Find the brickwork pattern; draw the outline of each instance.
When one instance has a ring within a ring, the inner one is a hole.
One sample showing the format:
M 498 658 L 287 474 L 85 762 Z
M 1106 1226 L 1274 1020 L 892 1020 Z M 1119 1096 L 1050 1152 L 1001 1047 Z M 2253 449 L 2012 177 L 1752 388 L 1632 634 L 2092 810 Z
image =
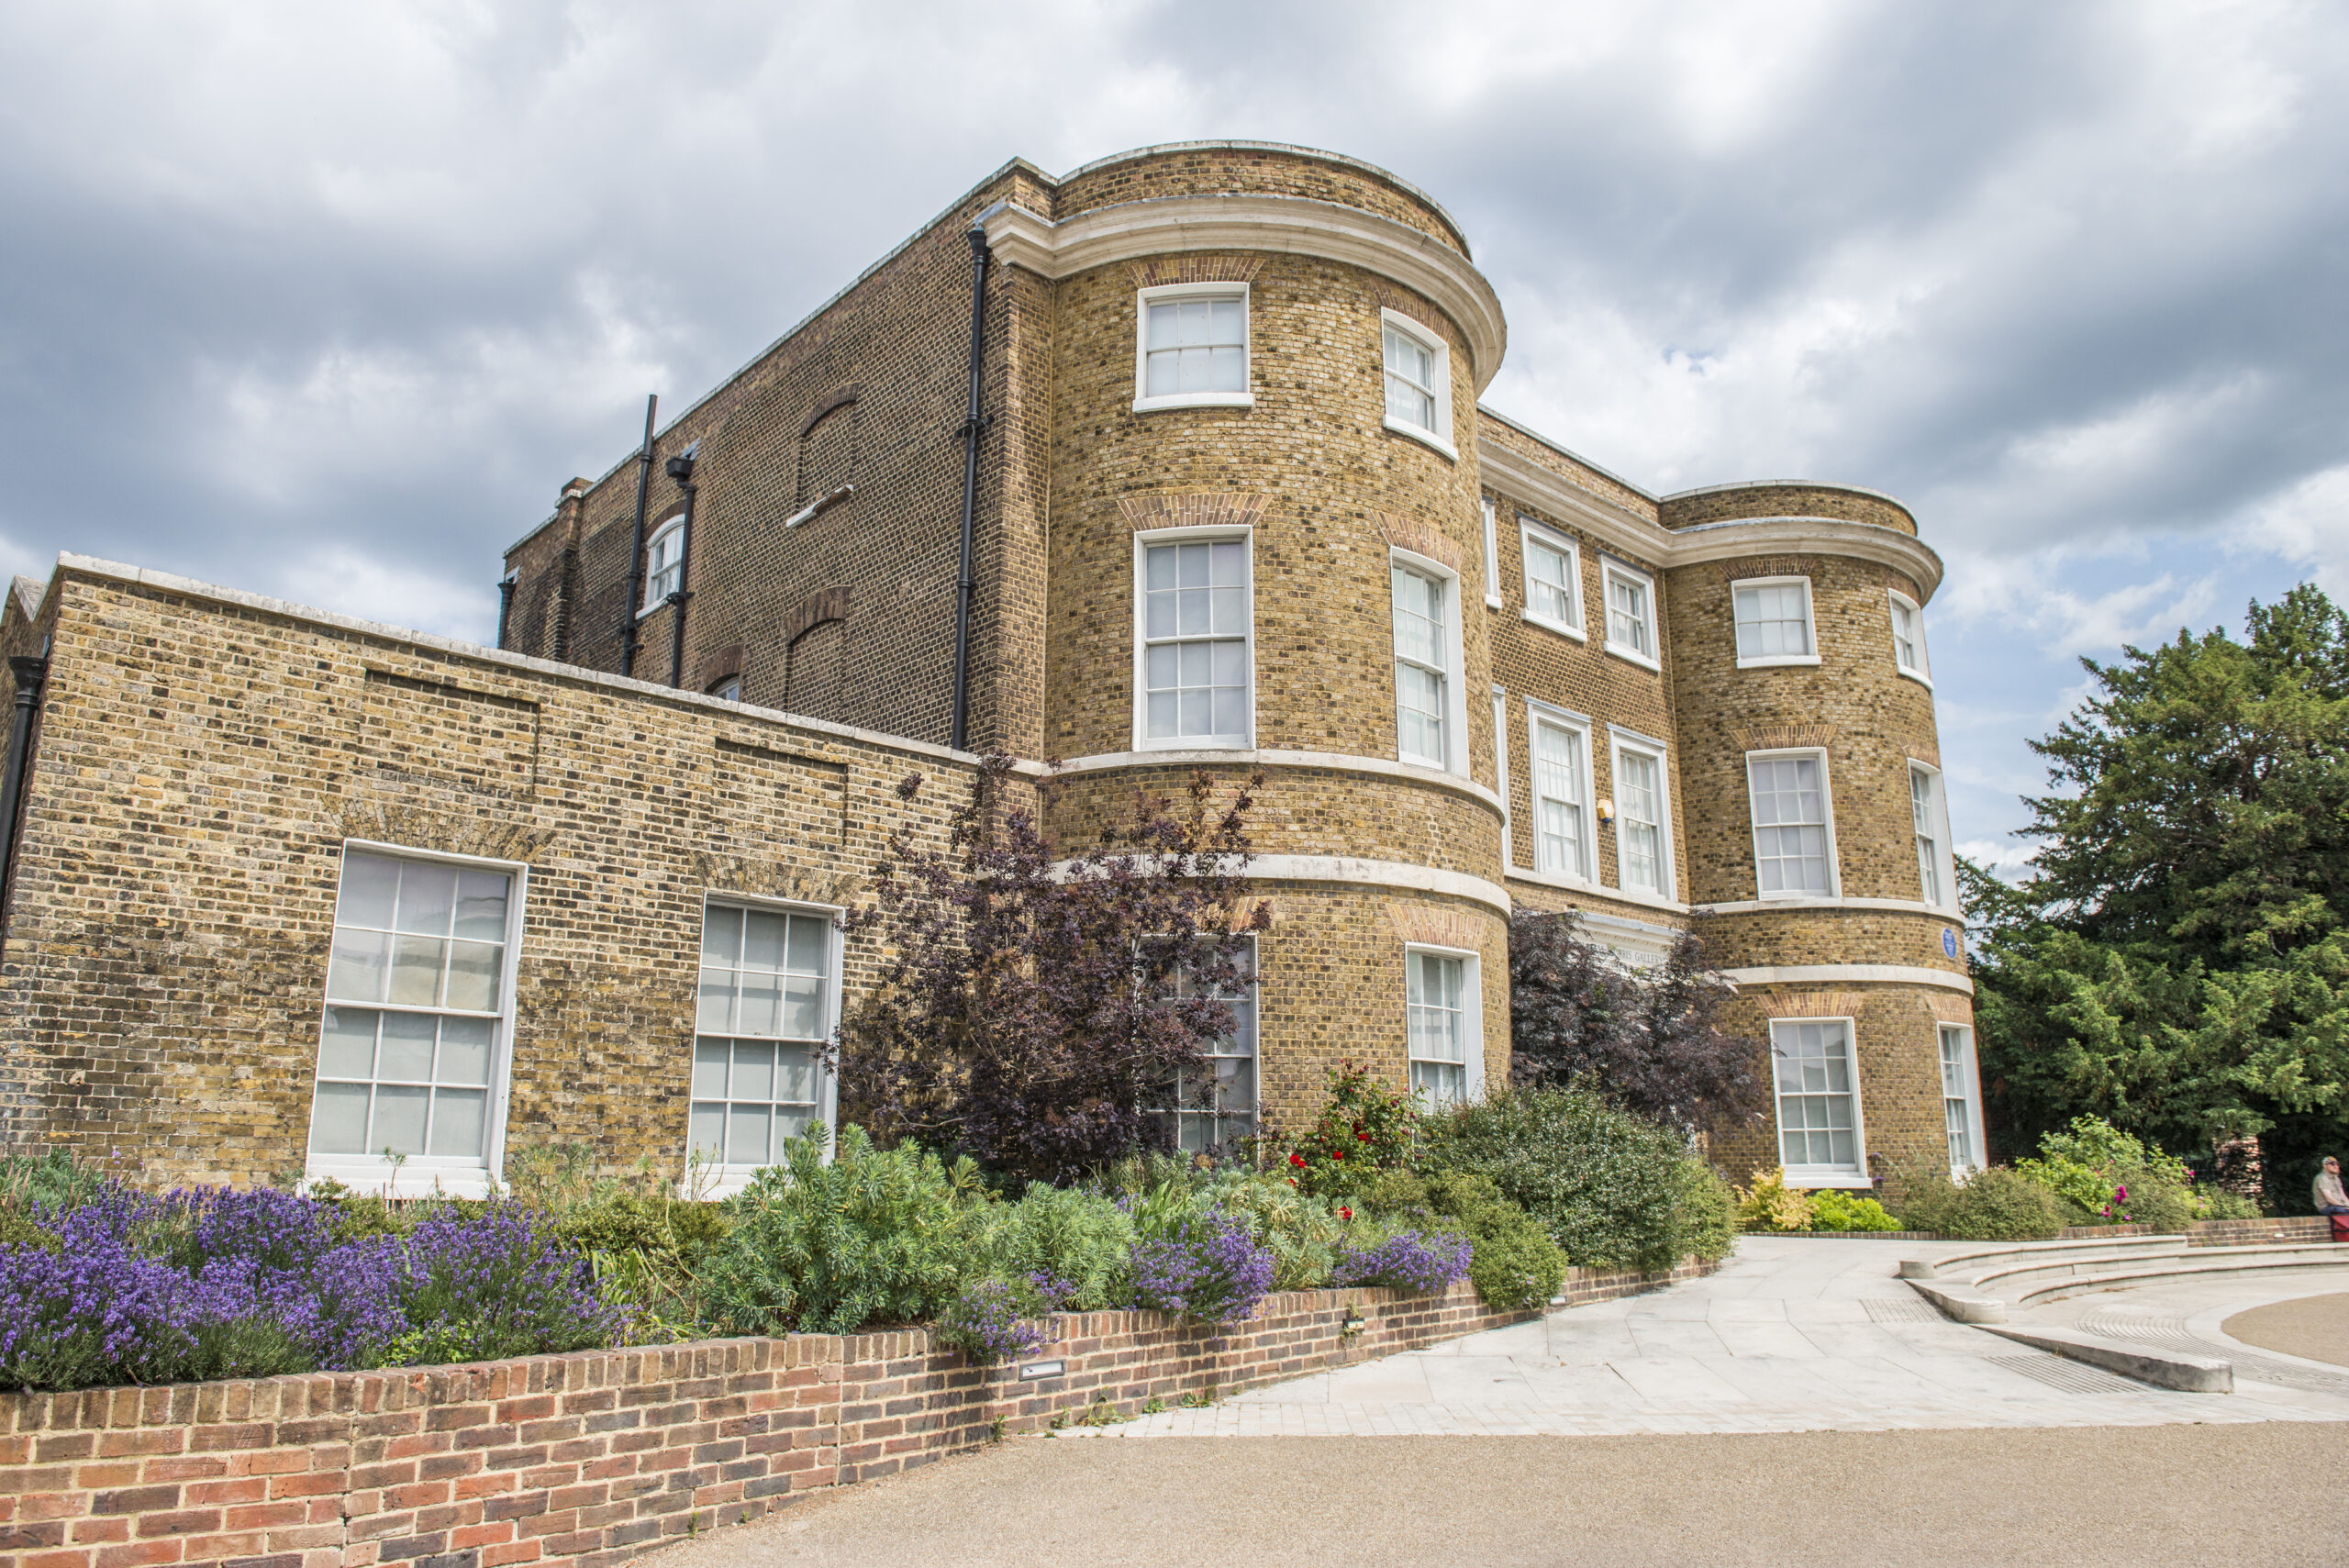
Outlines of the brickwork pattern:
M 1914 517 L 1901 505 L 1885 496 L 1846 487 L 1803 483 L 1765 484 L 1704 489 L 1665 497 L 1657 505 L 1656 518 L 1666 528 L 1680 529 L 1719 521 L 1762 517 L 1803 517 L 1855 521 L 1917 535 Z
M 1055 220 L 1128 202 L 1194 195 L 1257 195 L 1296 197 L 1367 210 L 1420 230 L 1464 256 L 1469 252 L 1465 239 L 1434 204 L 1394 178 L 1370 167 L 1302 149 L 1222 144 L 1143 150 L 1077 172 L 1056 184 L 1049 207 L 1034 208 Z

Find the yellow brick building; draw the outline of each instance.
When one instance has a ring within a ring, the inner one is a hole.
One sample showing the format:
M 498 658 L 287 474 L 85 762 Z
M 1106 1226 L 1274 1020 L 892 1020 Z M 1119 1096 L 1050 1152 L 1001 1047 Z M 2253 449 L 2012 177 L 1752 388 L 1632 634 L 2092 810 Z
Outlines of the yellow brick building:
M 1251 884 L 1272 906 L 1245 1029 L 1224 1048 L 1222 1105 L 1181 1119 L 1187 1144 L 1227 1142 L 1262 1111 L 1310 1112 L 1326 1066 L 1351 1057 L 1439 1099 L 1479 1095 L 1508 1074 L 1507 922 L 1512 909 L 1573 910 L 1631 962 L 1653 958 L 1698 911 L 1776 1065 L 1776 1134 L 1720 1151 L 1734 1173 L 1783 1157 L 1801 1184 L 1854 1185 L 1980 1156 L 1979 1103 L 1922 618 L 1942 567 L 1898 502 L 1843 485 L 1765 483 L 1653 496 L 1479 404 L 1507 346 L 1503 307 L 1442 207 L 1397 177 L 1342 156 L 1259 143 L 1144 148 L 1060 176 L 1007 164 L 598 480 L 567 484 L 553 515 L 511 548 L 498 650 L 475 650 L 85 562 L 10 604 L 9 648 L 52 639 L 15 875 L 4 1002 L 14 1039 L 0 1117 L 85 1146 L 128 1140 L 171 1173 L 252 1178 L 283 1169 L 384 1180 L 383 1139 L 412 1149 L 396 1179 L 479 1184 L 527 1139 L 591 1140 L 614 1161 L 707 1147 L 738 1174 L 828 1101 L 809 1051 L 874 963 L 825 918 L 858 901 L 906 770 L 954 775 L 984 751 L 1059 765 L 1052 828 L 1068 840 L 1133 795 L 1262 769 Z M 151 929 L 125 902 L 152 841 L 187 907 Z M 124 721 L 150 686 L 173 743 L 141 757 Z M 203 974 L 217 994 L 210 1013 L 176 993 Z

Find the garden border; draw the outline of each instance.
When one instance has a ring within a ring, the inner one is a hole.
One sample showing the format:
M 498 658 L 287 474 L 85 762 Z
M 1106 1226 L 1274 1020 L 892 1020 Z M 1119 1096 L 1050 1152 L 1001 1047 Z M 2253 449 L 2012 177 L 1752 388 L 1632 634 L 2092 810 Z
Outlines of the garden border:
M 0 1396 L 0 1568 L 134 1568 L 217 1563 L 237 1568 L 495 1568 L 524 1563 L 603 1568 L 701 1529 L 754 1518 L 822 1488 L 894 1473 L 1004 1434 L 1141 1413 L 1147 1406 L 1216 1396 L 1530 1319 L 1537 1311 L 1492 1311 L 1461 1281 L 1437 1295 L 1357 1288 L 1272 1294 L 1247 1322 L 1219 1328 L 1139 1310 L 1061 1316 L 1039 1324 L 1049 1342 L 1021 1363 L 976 1368 L 919 1330 L 701 1341 L 435 1367 Z M 1693 1261 L 1651 1274 L 1571 1269 L 1561 1301 L 1604 1300 L 1714 1272 L 1719 1263 Z
M 2265 1240 L 2329 1240 L 2331 1222 L 2322 1216 L 2294 1216 L 2290 1217 L 2190 1221 L 2185 1232 L 2191 1246 L 2221 1246 Z M 1930 1231 L 1741 1231 L 1751 1236 L 1894 1241 L 1937 1241 L 1965 1239 Z M 2055 1240 L 2095 1240 L 2171 1234 L 2151 1225 L 2125 1224 L 2100 1226 L 2066 1226 L 2058 1230 Z

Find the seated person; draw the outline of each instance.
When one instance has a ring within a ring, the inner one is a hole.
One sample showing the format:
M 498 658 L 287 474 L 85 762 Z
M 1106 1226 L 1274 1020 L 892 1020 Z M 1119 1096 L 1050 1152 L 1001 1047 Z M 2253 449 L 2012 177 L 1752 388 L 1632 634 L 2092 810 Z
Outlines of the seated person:
M 2339 1163 L 2336 1158 L 2329 1155 L 2322 1160 L 2321 1170 L 2313 1184 L 2313 1195 L 2317 1211 L 2320 1215 L 2333 1216 L 2349 1215 L 2349 1194 L 2344 1192 Z

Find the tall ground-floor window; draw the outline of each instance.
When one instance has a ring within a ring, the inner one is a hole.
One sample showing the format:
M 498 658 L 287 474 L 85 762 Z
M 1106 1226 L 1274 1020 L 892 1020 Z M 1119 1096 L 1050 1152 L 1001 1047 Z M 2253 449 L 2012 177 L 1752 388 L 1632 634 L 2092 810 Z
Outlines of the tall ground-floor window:
M 1944 1024 L 1938 1029 L 1945 1123 L 1952 1173 L 1961 1177 L 1987 1164 L 1977 1092 L 1977 1073 L 1971 1029 Z
M 1865 1178 L 1865 1165 L 1851 1019 L 1776 1019 L 1770 1025 L 1776 1084 L 1781 1159 L 1790 1186 L 1836 1184 L 1834 1178 Z
M 1478 962 L 1475 955 L 1410 948 L 1406 951 L 1406 1023 L 1410 1091 L 1431 1106 L 1457 1104 L 1480 1097 L 1483 1087 L 1482 1032 L 1478 989 Z
M 400 1171 L 402 1184 L 440 1182 L 460 1192 L 485 1181 L 500 1145 L 499 1087 L 510 1022 L 509 955 L 520 906 L 517 867 L 354 845 L 344 851 L 328 973 L 309 1141 L 309 1174 L 370 1184 Z
M 838 1005 L 838 951 L 831 915 L 827 911 L 759 906 L 713 899 L 706 907 L 691 1084 L 690 1131 L 692 1151 L 727 1184 L 781 1160 L 784 1140 L 826 1115 L 826 1084 L 818 1059 Z
M 1229 1150 L 1256 1130 L 1258 1102 L 1257 1055 L 1257 1000 L 1252 984 L 1237 994 L 1199 990 L 1186 974 L 1177 977 L 1174 995 L 1213 994 L 1225 1002 L 1233 1015 L 1233 1029 L 1206 1048 L 1206 1072 L 1198 1077 L 1180 1073 L 1172 1086 L 1171 1107 L 1154 1114 L 1169 1129 L 1177 1147 L 1189 1154 Z M 1242 966 L 1252 977 L 1256 970 L 1252 938 L 1241 957 Z

